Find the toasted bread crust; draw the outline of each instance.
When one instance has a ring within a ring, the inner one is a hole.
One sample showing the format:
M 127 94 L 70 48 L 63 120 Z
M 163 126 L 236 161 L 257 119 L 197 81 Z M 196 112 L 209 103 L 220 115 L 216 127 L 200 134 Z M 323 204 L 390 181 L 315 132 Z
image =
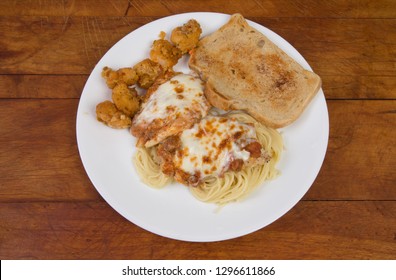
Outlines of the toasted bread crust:
M 206 83 L 205 95 L 212 105 L 224 110 L 238 109 L 246 111 L 263 124 L 275 128 L 283 127 L 295 121 L 301 114 L 321 87 L 321 80 L 319 76 L 312 72 L 304 69 L 295 61 L 260 32 L 250 26 L 241 14 L 234 14 L 227 23 L 218 30 L 200 40 L 197 47 L 190 54 L 189 66 L 198 73 Z

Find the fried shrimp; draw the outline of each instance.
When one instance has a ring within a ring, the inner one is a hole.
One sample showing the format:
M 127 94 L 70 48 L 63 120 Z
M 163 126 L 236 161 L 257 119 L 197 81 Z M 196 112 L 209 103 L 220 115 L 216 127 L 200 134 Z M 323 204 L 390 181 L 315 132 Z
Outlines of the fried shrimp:
M 182 51 L 183 54 L 188 52 L 194 48 L 195 48 L 199 40 L 202 30 L 199 23 L 196 20 L 192 19 L 186 23 L 182 26 L 177 27 L 172 31 L 170 39 L 173 44 Z
M 107 100 L 98 104 L 96 107 L 96 115 L 98 120 L 104 123 L 108 126 L 112 128 L 122 129 L 130 127 L 132 122 L 130 117 L 125 114 L 117 109 L 115 105 L 115 104 L 110 101 Z
M 128 88 L 127 84 L 123 83 L 119 83 L 113 88 L 112 93 L 112 98 L 114 103 L 118 110 L 119 110 L 125 114 L 130 117 L 133 117 L 138 110 L 139 110 L 140 104 L 136 89 L 132 88 Z
M 152 86 L 157 77 L 161 75 L 163 71 L 162 66 L 157 63 L 149 59 L 145 59 L 140 62 L 136 64 L 133 68 L 136 73 L 138 77 L 138 79 L 137 84 L 142 88 L 147 89 Z
M 159 39 L 154 41 L 152 47 L 150 51 L 150 58 L 154 61 L 158 63 L 165 69 L 169 69 L 176 65 L 179 59 L 182 57 L 182 53 L 180 49 L 173 45 L 168 41 L 164 39 Z
M 136 72 L 133 68 L 128 67 L 117 69 L 119 70 L 114 70 L 108 67 L 104 67 L 102 71 L 102 76 L 105 80 L 107 85 L 110 89 L 113 89 L 118 83 L 122 82 L 128 85 L 129 86 L 136 84 L 138 80 L 138 76 Z

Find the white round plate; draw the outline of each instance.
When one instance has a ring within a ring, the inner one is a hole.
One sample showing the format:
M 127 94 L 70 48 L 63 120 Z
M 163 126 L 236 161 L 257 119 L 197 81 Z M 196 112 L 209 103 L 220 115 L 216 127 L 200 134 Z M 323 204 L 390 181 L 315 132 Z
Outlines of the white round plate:
M 105 100 L 111 100 L 111 93 L 101 76 L 101 70 L 105 65 L 115 69 L 132 66 L 143 59 L 149 57 L 149 51 L 153 40 L 157 39 L 160 32 L 165 31 L 168 37 L 172 29 L 183 24 L 193 17 L 201 24 L 204 36 L 213 32 L 228 21 L 230 15 L 214 13 L 187 13 L 162 18 L 145 25 L 130 33 L 113 46 L 97 64 L 87 81 L 80 99 L 77 115 L 77 139 L 80 156 L 88 176 L 99 193 L 116 211 L 133 223 L 155 234 L 178 240 L 203 242 L 225 240 L 245 235 L 265 227 L 279 218 L 291 209 L 306 193 L 314 181 L 323 162 L 327 147 L 329 128 L 328 113 L 323 91 L 319 92 L 298 120 L 280 131 L 283 135 L 285 148 L 278 166 L 281 173 L 279 177 L 260 186 L 245 200 L 227 205 L 218 212 L 216 205 L 201 202 L 194 198 L 185 186 L 173 184 L 162 189 L 154 189 L 142 184 L 133 166 L 132 159 L 135 149 L 135 140 L 128 130 L 118 130 L 109 128 L 96 120 L 95 108 L 97 104 Z M 308 70 L 312 70 L 303 57 L 286 41 L 270 30 L 256 23 L 249 21 L 252 26 L 260 31 Z M 176 65 L 175 69 L 186 73 L 190 72 L 186 56 Z

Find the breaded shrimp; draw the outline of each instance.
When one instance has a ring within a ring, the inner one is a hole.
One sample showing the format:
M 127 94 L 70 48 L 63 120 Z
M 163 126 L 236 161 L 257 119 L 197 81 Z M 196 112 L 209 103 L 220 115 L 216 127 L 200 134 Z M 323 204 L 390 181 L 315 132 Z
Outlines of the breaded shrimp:
M 115 105 L 110 101 L 107 100 L 98 104 L 96 107 L 96 113 L 97 119 L 105 124 L 110 127 L 119 129 L 128 128 L 130 127 L 132 122 L 130 117 L 126 115 L 117 109 Z
M 125 114 L 130 117 L 133 117 L 140 107 L 140 102 L 137 93 L 136 89 L 132 88 L 128 88 L 127 84 L 123 83 L 119 83 L 113 88 L 112 93 L 112 98 L 114 103 L 118 110 L 119 110 Z
M 114 70 L 108 67 L 104 67 L 102 71 L 102 76 L 105 80 L 108 87 L 111 89 L 115 87 L 117 83 L 123 82 L 129 86 L 136 84 L 137 80 L 138 80 L 138 76 L 133 68 L 128 67 L 117 69 L 119 70 Z
M 137 84 L 142 88 L 147 89 L 152 86 L 157 77 L 161 75 L 163 72 L 161 65 L 149 59 L 145 59 L 140 62 L 136 64 L 133 68 L 136 73 L 138 77 L 138 79 Z
M 168 41 L 164 39 L 159 39 L 154 41 L 152 47 L 150 51 L 150 59 L 158 63 L 165 69 L 169 69 L 173 67 L 178 61 L 182 56 L 182 52 Z
M 199 40 L 202 30 L 199 23 L 196 20 L 192 19 L 186 23 L 182 26 L 177 27 L 172 31 L 170 39 L 173 44 L 182 51 L 183 54 L 188 52 L 194 48 L 195 48 Z

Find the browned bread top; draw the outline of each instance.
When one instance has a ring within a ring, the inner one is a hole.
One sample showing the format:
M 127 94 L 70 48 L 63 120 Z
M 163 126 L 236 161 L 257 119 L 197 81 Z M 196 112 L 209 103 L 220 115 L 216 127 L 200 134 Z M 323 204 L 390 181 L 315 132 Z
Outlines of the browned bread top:
M 225 110 L 244 110 L 265 125 L 276 128 L 283 127 L 291 123 L 297 119 L 321 87 L 321 80 L 319 76 L 312 72 L 305 69 L 260 32 L 249 25 L 242 15 L 234 14 L 226 24 L 216 31 L 200 40 L 196 49 L 191 52 L 189 63 L 190 68 L 196 71 L 206 83 L 205 94 L 211 104 L 216 107 Z

